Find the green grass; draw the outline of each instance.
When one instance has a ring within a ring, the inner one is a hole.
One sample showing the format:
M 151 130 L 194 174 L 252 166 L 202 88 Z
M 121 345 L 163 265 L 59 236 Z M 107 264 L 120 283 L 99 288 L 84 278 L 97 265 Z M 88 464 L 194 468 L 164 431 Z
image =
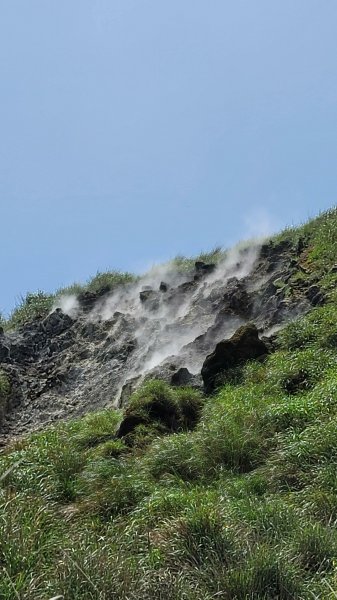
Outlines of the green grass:
M 54 298 L 53 294 L 46 294 L 41 291 L 34 293 L 27 293 L 24 297 L 22 296 L 4 326 L 9 329 L 15 329 L 27 323 L 35 320 L 44 318 L 49 312 L 53 306 Z
M 207 264 L 217 264 L 226 257 L 227 251 L 220 246 L 215 246 L 213 250 L 202 252 L 200 254 L 190 258 L 188 258 L 182 255 L 177 255 L 169 264 L 173 268 L 179 272 L 182 272 L 194 270 L 195 264 L 197 262 L 203 262 Z
M 158 435 L 171 433 L 183 430 L 193 429 L 199 420 L 204 402 L 202 394 L 195 390 L 188 388 L 174 388 L 162 381 L 151 380 L 146 383 L 137 391 L 131 397 L 120 428 L 120 434 L 128 445 L 132 447 L 139 446 L 144 446 L 155 439 Z
M 41 291 L 33 292 L 28 292 L 24 295 L 20 297 L 15 307 L 7 318 L 0 313 L 0 325 L 8 330 L 15 329 L 24 325 L 36 319 L 42 319 L 46 317 L 51 310 L 53 306 L 62 295 L 73 295 L 78 296 L 86 292 L 97 293 L 110 292 L 120 286 L 124 286 L 137 282 L 140 277 L 130 272 L 124 272 L 117 270 L 109 270 L 105 271 L 99 271 L 86 282 L 82 283 L 77 282 L 60 288 L 54 293 L 45 293 Z M 194 269 L 194 265 L 196 261 L 203 261 L 207 263 L 218 263 L 225 255 L 225 251 L 218 246 L 211 251 L 202 253 L 192 258 L 187 258 L 182 256 L 178 256 L 166 264 L 167 268 L 183 273 Z
M 273 238 L 274 244 L 285 240 L 289 240 L 296 246 L 300 240 L 304 241 L 307 248 L 300 254 L 299 261 L 306 271 L 306 276 L 316 277 L 320 280 L 320 284 L 327 289 L 333 289 L 336 279 L 335 274 L 331 274 L 331 268 L 336 264 L 337 258 L 337 209 L 334 207 L 299 227 L 288 228 Z
M 92 292 L 98 292 L 103 289 L 111 291 L 117 286 L 124 285 L 136 281 L 137 277 L 133 274 L 128 272 L 112 271 L 107 271 L 105 272 L 97 272 L 96 275 L 89 280 L 86 286 L 86 290 Z
M 317 599 L 332 600 L 337 597 L 337 351 L 336 338 L 337 302 L 330 270 L 336 258 L 335 233 L 336 211 L 278 237 L 279 242 L 288 234 L 294 243 L 302 236 L 310 238 L 309 249 L 301 259 L 310 273 L 320 272 L 328 297 L 327 303 L 288 325 L 278 334 L 277 349 L 264 363 L 252 362 L 242 368 L 240 379 L 223 385 L 213 397 L 205 398 L 194 390 L 173 388 L 161 382 L 149 382 L 133 395 L 124 413 L 107 410 L 34 434 L 1 452 L 0 470 L 0 598 L 45 600 L 60 595 L 70 600 L 154 600 L 213 600 L 219 598 L 236 600 Z M 128 415 L 141 418 L 132 432 L 117 439 L 119 426 Z M 0 374 L 0 397 L 9 393 L 8 382 Z
M 111 291 L 119 286 L 128 284 L 137 281 L 137 276 L 130 273 L 113 270 L 114 271 L 99 272 L 85 283 L 76 283 L 59 289 L 54 293 L 47 294 L 41 291 L 33 292 L 29 292 L 20 298 L 16 306 L 7 319 L 1 316 L 0 323 L 5 329 L 15 329 L 37 319 L 44 319 L 52 309 L 54 305 L 62 295 L 79 295 L 88 292 L 99 293 L 103 291 Z
M 263 363 L 251 362 L 243 368 L 241 382 L 223 386 L 216 395 L 206 399 L 194 390 L 172 388 L 162 382 L 148 382 L 132 396 L 124 413 L 105 410 L 33 435 L 3 452 L 0 467 L 5 476 L 1 483 L 0 532 L 0 556 L 4 575 L 0 581 L 0 598 L 51 598 L 59 593 L 69 599 L 134 598 L 200 599 L 226 598 L 287 599 L 334 598 L 337 592 L 336 566 L 337 562 L 337 381 L 336 350 L 328 341 L 337 313 L 337 304 L 333 301 L 284 328 L 278 337 L 278 350 Z M 136 413 L 144 418 L 143 429 L 137 433 L 137 444 L 115 436 L 123 417 Z M 286 383 L 300 371 L 306 372 L 306 384 L 290 390 Z

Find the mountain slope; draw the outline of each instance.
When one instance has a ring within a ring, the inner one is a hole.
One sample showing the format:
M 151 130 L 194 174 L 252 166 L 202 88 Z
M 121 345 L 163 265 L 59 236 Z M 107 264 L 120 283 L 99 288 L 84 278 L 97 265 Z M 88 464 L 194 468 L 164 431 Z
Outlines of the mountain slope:
M 131 381 L 124 395 L 126 408 L 93 412 L 76 421 L 64 422 L 16 442 L 4 450 L 1 459 L 2 484 L 0 518 L 1 559 L 4 570 L 0 585 L 1 598 L 49 598 L 59 595 L 69 599 L 129 598 L 157 599 L 335 598 L 337 594 L 337 488 L 336 484 L 337 412 L 337 213 L 335 209 L 296 230 L 289 230 L 256 248 L 247 269 L 251 249 L 242 249 L 234 269 L 244 269 L 235 281 L 225 259 L 215 270 L 203 274 L 187 271 L 165 291 L 140 290 L 153 305 L 144 308 L 140 318 L 147 333 L 153 332 L 155 346 L 133 346 L 117 371 L 127 376 L 160 376 L 162 380 L 148 380 L 132 393 L 132 386 L 141 380 Z M 116 348 L 111 337 L 110 312 L 106 320 L 102 315 L 112 299 L 110 293 L 91 298 L 71 317 L 55 313 L 4 336 L 3 371 L 0 393 L 7 401 L 7 420 L 2 421 L 7 436 L 24 430 L 21 415 L 28 411 L 28 392 L 55 355 L 45 351 L 54 343 L 56 358 L 75 366 L 79 360 L 92 362 L 92 404 L 84 402 L 83 413 L 101 402 L 113 360 L 98 363 L 99 352 Z M 266 348 L 256 361 L 242 354 L 237 362 L 222 360 L 210 395 L 204 395 L 198 370 L 223 336 L 228 337 L 239 324 L 251 329 L 253 320 Z M 31 401 L 37 414 L 50 401 L 68 404 L 84 381 L 76 376 L 62 388 L 43 392 Z M 185 325 L 185 319 L 202 327 L 171 356 L 171 341 Z M 193 388 L 168 384 L 180 368 L 196 369 L 189 381 Z M 171 317 L 156 337 L 158 302 L 169 305 Z M 135 334 L 119 314 L 115 317 L 123 344 Z M 22 347 L 33 336 L 34 363 L 22 357 Z M 81 328 L 90 326 L 102 336 L 87 342 Z M 167 345 L 163 360 L 153 366 L 160 339 Z M 83 409 L 65 407 L 58 416 L 68 418 Z M 15 385 L 21 394 L 19 406 L 13 406 Z M 134 373 L 134 366 L 141 366 L 141 356 L 149 368 Z M 55 333 L 54 323 L 68 324 L 63 332 Z M 92 321 L 92 307 L 99 307 L 99 321 Z M 102 380 L 94 375 L 98 364 L 103 365 Z M 90 357 L 76 358 L 76 352 L 90 351 Z M 132 317 L 132 303 L 126 306 L 127 321 Z M 4 378 L 12 380 L 11 394 Z M 112 391 L 107 406 L 115 402 Z M 184 298 L 184 312 L 178 312 Z M 32 427 L 43 422 L 35 418 Z
M 11 320 L 15 325 L 26 311 L 29 320 L 13 330 L 7 329 L 0 338 L 0 361 L 11 380 L 13 392 L 2 427 L 4 435 L 20 434 L 57 419 L 78 416 L 91 410 L 125 403 L 130 393 L 144 378 L 157 377 L 169 382 L 179 369 L 186 369 L 192 374 L 196 385 L 205 358 L 223 338 L 229 338 L 239 326 L 253 320 L 261 335 L 270 336 L 286 321 L 309 310 L 311 306 L 324 301 L 320 278 L 314 267 L 319 261 L 310 262 L 312 236 L 304 231 L 263 243 L 252 242 L 222 253 L 215 253 L 216 262 L 188 261 L 158 266 L 136 281 L 124 275 L 111 289 L 106 278 L 96 279 L 96 290 L 77 290 L 79 294 L 62 294 L 54 299 L 49 315 L 50 303 L 41 303 L 41 296 L 28 296 L 24 310 L 16 311 Z M 41 313 L 31 321 L 35 301 Z

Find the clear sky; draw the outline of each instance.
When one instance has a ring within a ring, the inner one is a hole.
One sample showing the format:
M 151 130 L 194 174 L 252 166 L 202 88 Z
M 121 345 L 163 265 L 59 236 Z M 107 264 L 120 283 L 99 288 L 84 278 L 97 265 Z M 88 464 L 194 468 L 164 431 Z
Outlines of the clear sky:
M 21 293 L 42 289 L 50 291 L 108 268 L 142 271 L 153 262 L 167 259 L 179 253 L 191 255 L 219 244 L 228 245 L 252 233 L 300 222 L 337 202 L 337 1 L 329 0 L 0 0 L 0 182 L 1 220 L 0 243 L 1 279 L 0 310 L 9 311 Z

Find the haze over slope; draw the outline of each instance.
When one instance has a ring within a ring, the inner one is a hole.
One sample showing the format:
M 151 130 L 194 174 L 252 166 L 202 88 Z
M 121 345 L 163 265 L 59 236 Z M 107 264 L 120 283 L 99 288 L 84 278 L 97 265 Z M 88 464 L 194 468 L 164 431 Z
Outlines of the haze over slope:
M 65 312 L 50 309 L 50 298 L 32 295 L 12 318 L 11 325 L 0 338 L 0 414 L 5 446 L 0 454 L 0 547 L 1 559 L 0 596 L 5 600 L 14 598 L 44 600 L 62 596 L 70 600 L 239 600 L 335 600 L 337 593 L 337 501 L 336 470 L 337 426 L 337 212 L 335 208 L 298 229 L 289 230 L 261 244 L 246 245 L 226 256 L 218 255 L 218 268 L 185 260 L 167 271 L 154 274 L 136 282 L 125 275 L 122 287 L 77 290 L 77 299 L 61 299 Z M 12 436 L 37 427 L 42 430 L 16 439 Z M 114 406 L 127 377 L 123 390 L 121 409 Z M 233 337 L 216 342 L 221 335 L 229 335 L 240 324 Z M 75 421 L 68 417 L 88 412 Z M 43 428 L 52 418 L 59 422 Z
M 262 336 L 269 336 L 279 329 L 283 323 L 306 311 L 323 298 L 308 259 L 312 242 L 304 230 L 282 238 L 263 242 L 253 240 L 226 252 L 216 251 L 210 255 L 214 262 L 181 260 L 158 266 L 140 278 L 123 277 L 118 285 L 107 285 L 109 278 L 103 277 L 94 291 L 77 289 L 77 294 L 64 293 L 55 297 L 45 298 L 46 304 L 39 305 L 40 297 L 28 297 L 26 304 L 13 315 L 11 323 L 22 325 L 12 331 L 7 328 L 0 341 L 0 357 L 4 369 L 12 379 L 12 398 L 5 411 L 2 427 L 5 434 L 20 433 L 57 419 L 80 415 L 98 408 L 117 406 L 126 402 L 131 393 L 143 380 L 156 377 L 170 383 L 184 368 L 183 382 L 202 388 L 200 372 L 206 358 L 221 340 L 229 337 L 243 324 L 253 321 Z M 33 306 L 37 303 L 36 313 L 27 311 Z

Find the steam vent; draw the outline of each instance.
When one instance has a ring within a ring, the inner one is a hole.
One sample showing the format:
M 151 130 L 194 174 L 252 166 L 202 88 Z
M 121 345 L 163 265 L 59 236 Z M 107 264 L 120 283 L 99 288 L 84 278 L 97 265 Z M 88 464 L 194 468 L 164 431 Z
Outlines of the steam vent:
M 319 286 L 302 276 L 304 271 L 301 261 L 307 250 L 306 242 L 285 239 L 280 241 L 252 242 L 218 254 L 216 262 L 190 261 L 182 267 L 174 263 L 156 267 L 142 277 L 114 288 L 102 287 L 94 292 L 83 291 L 76 295 L 61 295 L 55 302 L 50 313 L 42 319 L 37 318 L 13 331 L 2 333 L 0 339 L 0 359 L 2 368 L 11 381 L 11 394 L 1 416 L 2 439 L 19 435 L 59 420 L 77 417 L 102 408 L 126 407 L 131 394 L 144 382 L 156 378 L 175 386 L 191 386 L 207 393 L 213 392 L 219 382 L 224 381 L 234 367 L 252 359 L 261 359 L 273 349 L 274 335 L 284 323 L 308 311 L 310 307 L 324 302 L 324 295 Z

